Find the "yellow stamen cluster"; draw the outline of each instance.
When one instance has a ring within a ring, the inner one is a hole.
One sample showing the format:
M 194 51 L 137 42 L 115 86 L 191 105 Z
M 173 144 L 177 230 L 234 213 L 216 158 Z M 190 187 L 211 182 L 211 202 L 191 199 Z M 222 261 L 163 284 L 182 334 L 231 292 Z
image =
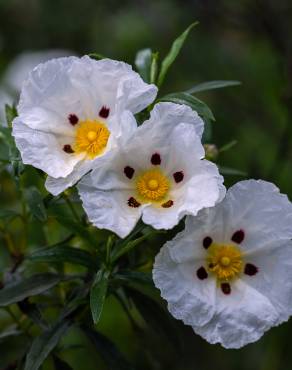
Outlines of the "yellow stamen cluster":
M 207 264 L 209 271 L 215 274 L 217 278 L 220 282 L 224 281 L 228 282 L 237 276 L 242 272 L 243 266 L 242 253 L 238 247 L 234 245 L 227 245 L 217 244 L 213 243 L 208 249 Z
M 86 120 L 80 122 L 76 131 L 75 143 L 73 148 L 76 153 L 81 153 L 86 152 L 88 157 L 92 159 L 101 154 L 102 154 L 106 147 L 110 135 L 110 131 L 108 129 L 105 124 L 95 120 Z
M 136 181 L 136 188 L 139 200 L 143 202 L 159 202 L 163 200 L 166 196 L 168 192 L 170 187 L 170 183 L 167 177 L 158 169 L 152 169 L 145 172 L 138 177 Z

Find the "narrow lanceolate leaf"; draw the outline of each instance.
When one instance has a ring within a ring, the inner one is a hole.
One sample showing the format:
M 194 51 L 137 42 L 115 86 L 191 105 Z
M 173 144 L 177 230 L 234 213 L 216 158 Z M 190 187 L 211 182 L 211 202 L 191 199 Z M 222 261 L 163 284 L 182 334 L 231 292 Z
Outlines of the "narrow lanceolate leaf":
M 146 48 L 141 50 L 136 54 L 135 63 L 137 69 L 140 75 L 143 79 L 146 82 L 150 82 L 150 70 L 151 66 L 152 52 L 150 48 Z
M 106 59 L 106 57 L 104 55 L 96 53 L 91 53 L 87 55 L 89 56 L 89 57 L 93 59 L 98 60 Z
M 202 83 L 196 85 L 190 89 L 185 92 L 191 94 L 195 93 L 205 91 L 222 88 L 228 87 L 241 85 L 241 83 L 240 81 L 232 80 L 213 80 L 215 81 L 210 81 Z
M 168 70 L 173 63 L 177 57 L 188 35 L 192 28 L 198 24 L 198 22 L 194 22 L 174 41 L 169 52 L 162 62 L 161 68 L 158 79 L 158 86 L 160 87 L 162 84 L 164 80 Z
M 152 54 L 151 59 L 150 76 L 150 83 L 156 84 L 156 82 L 158 71 L 158 63 L 159 53 L 157 52 L 153 53 Z
M 43 332 L 40 336 L 35 338 L 27 355 L 24 370 L 38 370 L 44 361 L 51 352 L 56 346 L 61 338 L 66 332 L 70 325 L 70 321 L 66 320 L 62 320 L 64 321 L 59 322 L 50 329 Z
M 13 119 L 17 116 L 17 110 L 15 106 L 13 105 L 11 106 L 7 104 L 5 106 L 5 110 L 6 120 L 8 127 L 12 127 L 12 123 Z
M 8 328 L 5 330 L 0 332 L 0 341 L 7 338 L 8 337 L 17 336 L 22 334 L 22 332 L 15 327 L 17 326 L 13 326 L 9 328 Z
M 39 220 L 43 222 L 47 220 L 47 215 L 46 208 L 45 208 L 42 195 L 36 187 L 33 186 L 28 188 L 25 191 L 25 196 L 30 210 L 33 216 Z
M 132 282 L 135 283 L 144 284 L 153 286 L 152 274 L 147 272 L 137 271 L 126 270 L 122 271 L 118 272 L 120 273 L 115 274 L 115 279 L 116 279 L 130 283 Z
M 88 268 L 96 271 L 96 264 L 91 254 L 87 251 L 67 246 L 57 246 L 53 247 L 49 247 L 38 250 L 29 256 L 28 257 L 29 260 L 35 262 L 54 263 L 66 262 L 87 267 Z
M 83 326 L 82 329 L 89 339 L 93 344 L 101 357 L 104 361 L 106 365 L 108 370 L 134 370 L 133 367 L 119 351 L 116 347 L 114 343 L 102 334 L 91 329 L 87 327 Z
M 247 173 L 243 171 L 232 168 L 221 166 L 219 166 L 219 171 L 222 175 L 226 175 L 241 176 L 246 177 L 247 175 Z
M 90 304 L 92 316 L 94 323 L 97 324 L 100 318 L 103 308 L 107 292 L 108 286 L 108 274 L 101 270 L 97 272 L 97 274 L 94 282 L 91 289 L 90 294 Z
M 191 95 L 187 93 L 183 92 L 177 92 L 179 93 L 174 93 L 166 95 L 158 100 L 161 101 L 166 101 L 175 103 L 180 104 L 185 104 L 189 106 L 194 110 L 198 112 L 198 114 L 204 118 L 209 119 L 215 121 L 215 117 L 210 109 L 205 103 Z
M 37 295 L 46 291 L 58 284 L 63 278 L 59 275 L 48 273 L 44 273 L 42 274 L 37 274 L 25 279 L 19 281 L 7 286 L 0 290 L 0 307 L 6 306 L 21 301 L 26 298 L 32 296 Z

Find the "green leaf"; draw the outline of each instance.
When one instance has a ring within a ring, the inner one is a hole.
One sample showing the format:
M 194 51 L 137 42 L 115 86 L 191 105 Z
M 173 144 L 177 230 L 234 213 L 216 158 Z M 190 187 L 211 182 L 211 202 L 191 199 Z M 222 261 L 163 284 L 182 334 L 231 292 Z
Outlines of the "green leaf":
M 127 238 L 125 241 L 125 243 L 123 243 L 120 245 L 118 250 L 114 251 L 112 258 L 112 262 L 116 261 L 119 258 L 123 255 L 127 253 L 134 248 L 140 244 L 144 241 L 148 239 L 149 237 L 154 235 L 159 234 L 165 233 L 165 231 L 163 230 L 154 230 L 134 240 L 127 242 Z
M 92 255 L 87 251 L 67 246 L 56 246 L 50 247 L 43 248 L 34 252 L 26 258 L 32 261 L 37 262 L 54 263 L 66 262 L 87 267 L 88 268 L 96 271 L 97 265 L 94 260 Z
M 64 320 L 59 322 L 50 329 L 45 331 L 39 336 L 34 339 L 31 346 L 26 358 L 25 366 L 24 370 L 38 370 L 52 350 L 55 348 L 61 338 L 66 332 L 70 325 L 70 321 Z
M 191 94 L 195 93 L 205 91 L 222 88 L 228 87 L 241 85 L 241 83 L 240 81 L 230 80 L 213 80 L 215 81 L 210 81 L 202 83 L 196 85 L 190 89 L 185 92 Z
M 34 275 L 28 278 L 22 279 L 12 284 L 6 286 L 0 290 L 0 307 L 6 306 L 23 300 L 24 299 L 31 296 L 37 295 L 46 291 L 58 284 L 64 278 L 59 275 L 48 273 Z
M 146 48 L 146 49 L 141 50 L 136 54 L 135 63 L 137 69 L 140 75 L 143 79 L 146 82 L 150 82 L 150 72 L 152 57 L 152 52 L 150 48 Z
M 72 370 L 72 367 L 68 365 L 65 361 L 60 359 L 59 357 L 55 356 L 53 356 L 54 365 L 56 370 Z
M 18 306 L 22 313 L 23 313 L 27 316 L 37 325 L 43 329 L 47 329 L 48 328 L 48 324 L 47 323 L 44 319 L 42 313 L 37 304 L 33 303 L 30 303 L 28 299 L 18 302 Z
M 99 270 L 97 274 L 94 282 L 91 288 L 90 293 L 90 304 L 92 316 L 95 325 L 96 324 L 97 324 L 100 318 L 103 308 L 107 292 L 108 286 L 108 274 L 103 271 L 104 270 Z
M 128 282 L 132 282 L 149 285 L 153 286 L 152 274 L 150 273 L 138 271 L 124 270 L 125 271 L 120 271 L 114 276 L 115 278 L 116 279 Z
M 29 209 L 34 217 L 44 223 L 47 219 L 47 214 L 42 195 L 39 191 L 35 186 L 32 186 L 26 189 L 25 190 L 25 197 L 27 201 Z
M 181 343 L 177 335 L 177 331 L 176 322 L 172 318 L 155 300 L 135 289 L 129 288 L 127 287 L 125 291 L 130 296 L 134 303 L 137 309 L 140 313 L 148 327 L 157 335 L 163 336 L 163 339 L 169 341 L 177 351 L 181 351 Z
M 185 104 L 189 106 L 201 116 L 204 118 L 209 119 L 215 121 L 215 118 L 212 112 L 208 106 L 203 102 L 195 97 L 187 93 L 183 92 L 179 92 L 175 93 L 169 94 L 159 99 L 159 101 L 173 102 L 174 103 L 181 104 Z
M 237 140 L 233 140 L 231 141 L 220 148 L 219 149 L 219 153 L 225 152 L 228 151 L 238 143 Z
M 106 59 L 108 57 L 103 56 L 102 54 L 96 53 L 92 53 L 88 54 L 89 57 L 93 59 L 98 60 Z
M 104 361 L 106 365 L 108 370 L 134 370 L 133 366 L 131 365 L 119 351 L 113 342 L 106 337 L 102 334 L 89 328 L 89 327 L 82 326 L 82 329 L 87 336 L 93 344 L 100 355 Z
M 14 144 L 13 143 L 13 139 L 11 133 L 11 128 L 0 126 L 0 139 L 1 139 L 8 145 Z
M 7 338 L 8 337 L 21 335 L 23 333 L 19 330 L 18 330 L 16 326 L 13 326 L 6 329 L 7 330 L 2 330 L 0 334 L 0 341 Z
M 152 54 L 151 59 L 150 76 L 150 83 L 155 84 L 156 84 L 156 82 L 158 71 L 158 61 L 159 53 L 157 52 L 153 53 Z
M 12 106 L 5 104 L 5 111 L 6 119 L 8 127 L 12 128 L 12 122 L 14 118 L 18 115 L 16 107 L 14 105 Z
M 0 209 L 0 219 L 10 220 L 14 218 L 19 216 L 20 215 L 16 212 L 12 210 L 10 210 Z
M 227 167 L 222 166 L 218 166 L 219 168 L 220 173 L 223 175 L 228 175 L 241 176 L 246 177 L 247 175 L 247 173 L 243 171 Z
M 173 63 L 177 57 L 188 35 L 192 28 L 194 28 L 198 23 L 199 22 L 194 22 L 174 41 L 169 52 L 162 62 L 161 68 L 158 79 L 158 86 L 160 87 L 162 84 L 164 80 L 168 70 Z
M 75 235 L 79 235 L 81 238 L 86 240 L 89 244 L 95 248 L 96 248 L 97 244 L 97 242 L 95 239 L 87 229 L 85 226 L 80 223 L 74 222 L 72 218 L 71 214 L 66 213 L 63 208 L 56 205 L 52 205 L 49 209 L 48 213 L 63 226 L 70 231 Z

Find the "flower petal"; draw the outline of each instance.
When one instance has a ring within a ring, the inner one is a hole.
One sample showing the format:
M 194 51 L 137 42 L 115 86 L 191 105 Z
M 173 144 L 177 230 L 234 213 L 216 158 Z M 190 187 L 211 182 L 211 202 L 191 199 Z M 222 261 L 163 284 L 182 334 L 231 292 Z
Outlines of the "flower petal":
M 226 296 L 218 289 L 216 303 L 216 313 L 210 321 L 210 322 L 202 326 L 192 325 L 195 332 L 200 335 L 212 344 L 219 343 L 226 348 L 240 348 L 245 345 L 256 341 L 269 329 L 273 326 L 278 325 L 279 323 L 287 320 L 288 316 L 280 316 L 275 308 L 269 299 L 256 290 L 247 285 L 243 282 L 239 280 L 233 284 L 231 294 Z
M 122 238 L 123 238 L 129 234 L 135 226 L 141 215 L 141 207 L 130 207 L 127 202 L 132 195 L 131 191 L 127 190 L 100 191 L 93 186 L 93 178 L 94 174 L 87 174 L 78 185 L 78 190 L 85 210 L 90 221 L 97 227 L 111 230 Z M 108 182 L 112 182 L 109 178 Z
M 194 325 L 194 320 L 197 326 L 201 326 L 209 322 L 212 318 L 215 312 L 216 282 L 212 279 L 198 280 L 196 273 L 197 269 L 201 266 L 199 262 L 195 263 L 186 263 L 179 265 L 171 259 L 169 244 L 167 243 L 160 251 L 156 257 L 153 272 L 153 279 L 156 287 L 160 289 L 162 297 L 167 300 L 169 310 L 175 318 L 183 320 L 185 324 Z

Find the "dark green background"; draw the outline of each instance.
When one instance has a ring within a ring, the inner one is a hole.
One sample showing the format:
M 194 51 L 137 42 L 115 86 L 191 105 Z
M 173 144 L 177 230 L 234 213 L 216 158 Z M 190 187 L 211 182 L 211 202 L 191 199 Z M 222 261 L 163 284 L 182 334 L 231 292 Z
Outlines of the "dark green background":
M 219 79 L 240 80 L 243 85 L 196 95 L 209 105 L 216 118 L 211 142 L 220 147 L 234 139 L 238 141 L 237 145 L 217 158 L 219 165 L 234 168 L 247 173 L 247 177 L 264 179 L 274 182 L 292 198 L 292 168 L 292 2 L 288 0 L 196 0 L 146 0 L 127 1 L 107 0 L 98 1 L 88 0 L 77 1 L 73 0 L 0 0 L 0 73 L 4 72 L 9 63 L 21 52 L 55 48 L 69 49 L 80 55 L 93 52 L 132 63 L 137 50 L 147 47 L 159 52 L 161 57 L 165 56 L 173 39 L 196 19 L 201 23 L 191 33 L 179 57 L 170 70 L 161 93 L 185 90 L 200 82 Z M 138 369 L 197 370 L 213 369 L 286 370 L 292 369 L 291 337 L 292 322 L 270 331 L 258 343 L 249 345 L 241 350 L 225 350 L 217 345 L 210 345 L 197 336 L 188 328 L 178 323 L 178 332 L 183 344 L 183 352 L 178 357 L 170 339 L 157 337 L 153 333 L 147 338 L 133 333 L 127 320 L 116 301 L 112 298 L 107 303 L 99 328 L 110 337 L 136 365 Z M 103 369 L 95 350 L 87 346 L 86 350 L 78 348 L 69 350 L 63 355 L 75 370 Z M 6 172 L 1 174 L 0 205 L 8 206 L 16 201 L 16 191 Z M 8 358 L 13 358 L 13 352 L 22 348 L 21 339 L 0 343 L 0 369 L 5 368 Z M 79 343 L 84 340 L 78 331 L 71 331 L 65 342 Z M 1 253 L 2 243 L 0 237 L 0 266 L 3 275 L 5 263 L 5 253 Z M 226 176 L 226 184 L 230 185 L 243 177 Z M 36 229 L 31 231 L 31 238 L 38 240 Z M 48 360 L 45 369 L 51 369 L 52 364 Z

